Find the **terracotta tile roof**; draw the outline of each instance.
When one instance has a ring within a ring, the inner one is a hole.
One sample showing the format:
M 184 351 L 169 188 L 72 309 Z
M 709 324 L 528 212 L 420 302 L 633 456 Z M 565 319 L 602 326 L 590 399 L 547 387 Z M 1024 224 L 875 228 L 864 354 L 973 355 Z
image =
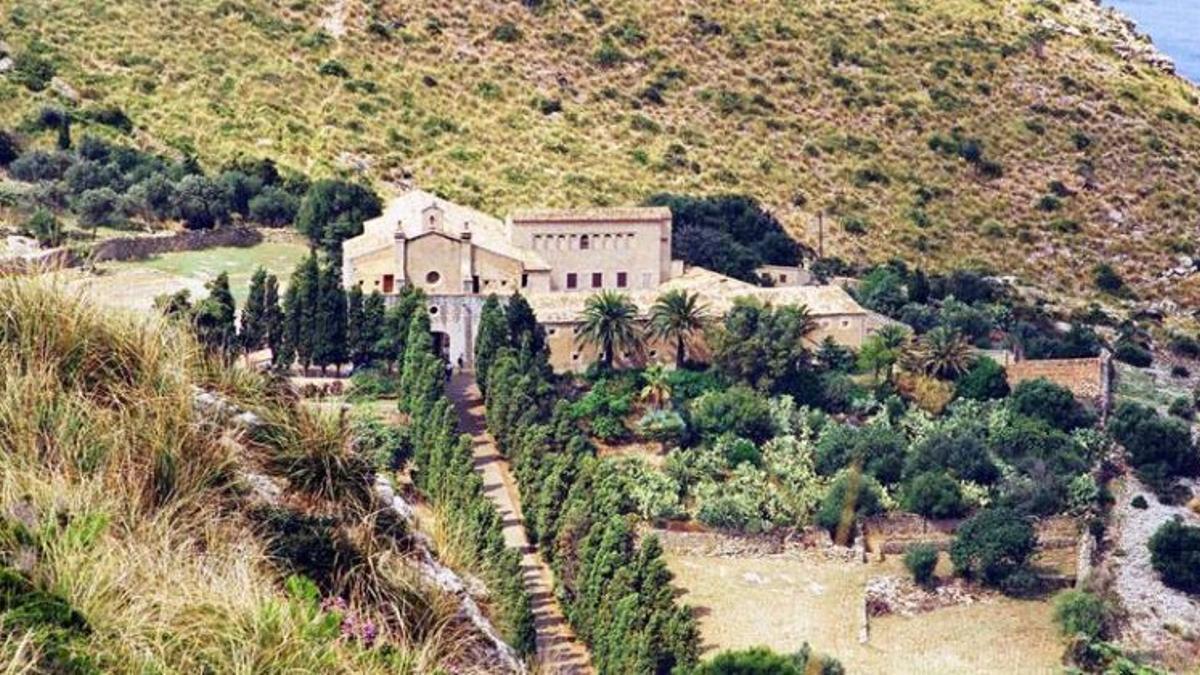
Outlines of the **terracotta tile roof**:
M 768 288 L 759 287 L 698 267 L 690 267 L 680 276 L 665 282 L 655 289 L 623 291 L 637 306 L 641 314 L 646 315 L 659 296 L 671 290 L 683 290 L 699 294 L 712 313 L 722 315 L 732 308 L 737 298 L 750 297 L 776 306 L 793 305 L 805 305 L 814 317 L 870 314 L 841 287 L 829 285 Z M 526 297 L 541 322 L 568 323 L 577 321 L 593 291 L 561 292 L 529 293 Z

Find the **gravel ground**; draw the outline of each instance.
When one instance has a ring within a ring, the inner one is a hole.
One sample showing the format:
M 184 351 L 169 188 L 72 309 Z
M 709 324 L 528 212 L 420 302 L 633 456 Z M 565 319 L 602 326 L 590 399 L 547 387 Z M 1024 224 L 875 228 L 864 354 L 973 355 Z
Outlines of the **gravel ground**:
M 1113 519 L 1116 541 L 1108 559 L 1113 573 L 1113 589 L 1119 596 L 1128 614 L 1123 640 L 1136 648 L 1162 653 L 1169 660 L 1181 657 L 1195 659 L 1200 621 L 1200 601 L 1164 585 L 1152 567 L 1147 542 L 1161 525 L 1177 515 L 1190 524 L 1200 526 L 1200 517 L 1185 507 L 1164 505 L 1133 475 L 1124 479 L 1115 496 Z M 1148 508 L 1139 510 L 1131 505 L 1133 498 L 1140 494 L 1147 500 Z M 1195 491 L 1197 486 L 1193 483 L 1190 487 Z

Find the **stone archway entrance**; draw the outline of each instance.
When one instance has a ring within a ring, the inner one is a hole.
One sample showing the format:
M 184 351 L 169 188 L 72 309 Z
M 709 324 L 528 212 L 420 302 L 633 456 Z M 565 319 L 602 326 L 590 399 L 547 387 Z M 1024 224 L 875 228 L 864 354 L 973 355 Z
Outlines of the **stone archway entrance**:
M 434 352 L 441 360 L 448 361 L 450 349 L 450 335 L 444 332 L 436 331 L 431 331 Z

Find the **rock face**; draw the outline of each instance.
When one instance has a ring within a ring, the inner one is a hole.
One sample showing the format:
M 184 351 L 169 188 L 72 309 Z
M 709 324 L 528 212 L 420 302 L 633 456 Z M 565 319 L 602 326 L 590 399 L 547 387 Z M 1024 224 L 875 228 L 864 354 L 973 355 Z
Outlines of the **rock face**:
M 1176 65 L 1172 59 L 1158 50 L 1149 37 L 1140 31 L 1134 21 L 1117 10 L 1113 8 L 1103 6 L 1100 0 L 1093 0 L 1089 3 L 1068 3 L 1063 8 L 1064 13 L 1097 36 L 1110 42 L 1115 52 L 1129 62 L 1140 62 L 1167 73 L 1176 74 Z M 1079 29 L 1073 26 L 1054 25 L 1045 28 L 1064 34 L 1081 35 Z

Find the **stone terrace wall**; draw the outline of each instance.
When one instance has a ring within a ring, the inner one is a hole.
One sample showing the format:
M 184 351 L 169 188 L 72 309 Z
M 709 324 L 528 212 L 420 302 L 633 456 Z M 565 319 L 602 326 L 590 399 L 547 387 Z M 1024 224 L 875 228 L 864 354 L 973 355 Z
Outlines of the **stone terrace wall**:
M 196 250 L 223 246 L 246 247 L 253 246 L 263 241 L 263 235 L 256 229 L 243 227 L 226 227 L 210 230 L 186 231 L 166 234 L 120 237 L 102 241 L 93 248 L 90 257 L 90 262 L 141 260 L 164 253 Z
M 868 550 L 891 555 L 904 553 L 912 544 L 927 543 L 942 549 L 948 548 L 961 519 L 930 520 L 912 513 L 896 513 L 864 519 L 863 527 L 868 543 Z M 1054 516 L 1040 519 L 1034 525 L 1040 545 L 1046 549 L 1062 549 L 1076 547 L 1079 541 L 1078 528 L 1075 520 L 1068 516 Z
M 1034 379 L 1043 378 L 1071 390 L 1078 398 L 1094 403 L 1103 411 L 1107 411 L 1111 397 L 1111 370 L 1110 355 L 1106 352 L 1095 358 L 1077 359 L 1026 360 L 1009 364 L 1006 369 L 1009 385 L 1014 387 L 1021 382 Z

